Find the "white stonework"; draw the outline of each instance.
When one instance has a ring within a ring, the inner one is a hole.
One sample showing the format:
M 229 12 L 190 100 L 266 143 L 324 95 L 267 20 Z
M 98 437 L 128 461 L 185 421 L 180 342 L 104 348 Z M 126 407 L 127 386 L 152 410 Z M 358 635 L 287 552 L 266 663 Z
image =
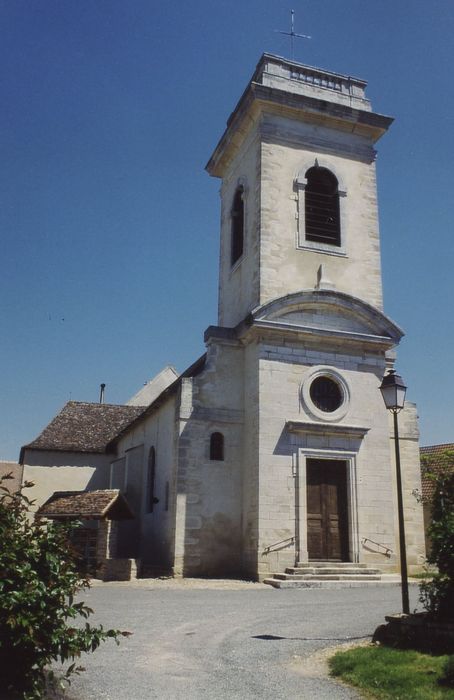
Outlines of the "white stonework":
M 140 558 L 144 566 L 161 566 L 181 575 L 246 575 L 257 579 L 314 557 L 313 526 L 324 542 L 336 537 L 308 508 L 315 481 L 325 469 L 332 475 L 321 480 L 320 493 L 344 494 L 335 514 L 342 537 L 334 559 L 369 564 L 391 572 L 399 567 L 394 451 L 389 419 L 379 389 L 385 370 L 393 366 L 393 350 L 404 333 L 383 314 L 374 145 L 393 120 L 373 112 L 364 92 L 365 82 L 264 54 L 207 166 L 209 173 L 222 179 L 218 326 L 206 329 L 206 355 L 179 377 L 161 373 L 129 402 L 151 405 L 109 445 L 111 466 L 105 487 L 121 488 L 137 517 L 135 522 L 119 524 L 119 557 Z M 410 403 L 400 415 L 405 512 L 410 570 L 420 565 L 425 554 L 422 509 L 411 493 L 420 487 L 417 414 Z M 338 182 L 340 245 L 309 240 L 306 229 L 307 172 L 312 167 L 329 169 Z M 243 255 L 232 264 L 232 200 L 240 187 L 244 209 Z M 328 409 L 315 405 L 313 384 L 320 378 L 338 393 L 337 405 Z M 210 453 L 211 435 L 223 435 L 223 454 Z
M 141 406 L 148 406 L 166 389 L 178 378 L 178 374 L 174 367 L 168 365 L 152 379 L 146 383 L 130 400 L 126 402 L 126 405 Z
M 50 466 L 24 465 L 23 478 L 23 483 L 30 483 L 34 485 L 26 489 L 25 494 L 32 502 L 30 509 L 30 515 L 33 515 L 38 509 L 42 505 L 57 491 L 82 491 L 89 488 L 92 483 L 97 471 L 95 466 L 84 466 L 80 465 L 74 466 Z M 46 455 L 41 460 L 41 465 L 46 465 Z M 47 460 L 51 462 L 55 460 L 48 454 Z M 90 489 L 93 490 L 98 487 L 96 485 Z

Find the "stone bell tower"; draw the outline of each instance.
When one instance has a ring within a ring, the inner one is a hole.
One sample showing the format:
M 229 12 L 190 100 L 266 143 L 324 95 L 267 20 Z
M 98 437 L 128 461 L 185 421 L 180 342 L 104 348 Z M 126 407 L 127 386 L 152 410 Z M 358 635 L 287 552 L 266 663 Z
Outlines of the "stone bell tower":
M 207 329 L 208 366 L 228 368 L 226 388 L 216 388 L 216 400 L 235 407 L 234 445 L 241 453 L 237 477 L 241 483 L 241 534 L 243 571 L 262 578 L 272 572 L 320 561 L 357 564 L 392 570 L 399 564 L 389 420 L 378 388 L 387 367 L 392 366 L 393 351 L 404 333 L 383 313 L 374 144 L 387 130 L 393 119 L 373 112 L 361 80 L 264 54 L 228 122 L 226 129 L 207 166 L 209 174 L 222 179 L 218 326 Z M 423 547 L 422 515 L 411 493 L 418 486 L 419 472 L 416 408 L 407 408 L 405 508 L 411 527 L 409 562 L 418 565 Z
M 382 309 L 382 299 L 374 144 L 386 131 L 393 119 L 373 112 L 365 93 L 366 83 L 362 80 L 312 68 L 265 53 L 260 60 L 251 81 L 227 123 L 227 128 L 207 166 L 209 173 L 222 179 L 221 196 L 222 203 L 219 296 L 219 326 L 234 326 L 256 307 L 276 298 L 305 289 L 335 289 L 361 299 L 378 309 Z

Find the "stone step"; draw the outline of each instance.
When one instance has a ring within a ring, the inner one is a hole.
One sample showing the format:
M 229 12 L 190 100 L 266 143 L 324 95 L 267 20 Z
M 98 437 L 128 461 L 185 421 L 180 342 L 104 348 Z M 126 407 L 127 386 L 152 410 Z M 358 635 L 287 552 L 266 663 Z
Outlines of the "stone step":
M 304 580 L 309 581 L 319 581 L 326 580 L 339 581 L 354 580 L 359 581 L 363 580 L 367 581 L 374 580 L 381 580 L 381 575 L 376 573 L 363 573 L 359 574 L 355 573 L 338 573 L 318 575 L 308 574 L 274 573 L 273 577 L 274 579 L 288 581 L 300 581 Z
M 353 587 L 364 585 L 377 585 L 381 583 L 381 573 L 379 569 L 370 567 L 363 563 L 359 564 L 350 562 L 302 562 L 293 567 L 287 567 L 284 573 L 278 572 L 263 582 L 278 588 L 308 588 Z
M 344 567 L 339 567 L 335 566 L 331 567 L 320 567 L 316 566 L 314 567 L 309 567 L 305 568 L 301 567 L 288 567 L 285 571 L 286 574 L 301 575 L 311 575 L 322 576 L 336 574 L 353 574 L 360 575 L 381 574 L 380 569 L 368 568 L 362 568 L 354 566 Z
M 327 579 L 309 580 L 282 580 L 274 578 L 269 578 L 264 580 L 263 583 L 267 584 L 279 589 L 300 588 L 313 589 L 317 588 L 326 589 L 337 589 L 363 587 L 372 587 L 385 585 L 381 579 L 370 581 L 362 577 L 358 580 L 331 580 Z M 396 582 L 391 585 L 401 585 Z
M 316 568 L 335 567 L 346 568 L 353 567 L 362 569 L 367 568 L 367 564 L 365 563 L 340 562 L 334 561 L 311 561 L 309 562 L 297 562 L 295 568 L 311 568 L 318 567 Z

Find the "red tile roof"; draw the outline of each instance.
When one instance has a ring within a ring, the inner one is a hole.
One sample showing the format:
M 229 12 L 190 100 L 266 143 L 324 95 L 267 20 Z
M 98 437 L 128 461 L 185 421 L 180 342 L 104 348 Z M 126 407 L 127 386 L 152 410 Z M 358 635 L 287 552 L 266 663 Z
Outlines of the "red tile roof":
M 454 470 L 454 457 L 447 465 L 443 455 L 447 452 L 454 452 L 454 443 L 446 443 L 430 446 L 424 446 L 420 448 L 420 455 L 430 460 L 429 467 L 431 472 L 436 473 L 446 469 Z M 421 473 L 422 493 L 423 497 L 427 499 L 431 499 L 434 489 L 434 481 L 425 476 L 425 469 L 422 463 L 422 475 Z

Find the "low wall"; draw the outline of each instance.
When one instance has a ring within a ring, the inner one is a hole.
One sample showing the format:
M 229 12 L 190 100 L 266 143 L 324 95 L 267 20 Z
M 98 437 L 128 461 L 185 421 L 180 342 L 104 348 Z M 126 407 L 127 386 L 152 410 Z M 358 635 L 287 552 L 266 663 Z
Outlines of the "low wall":
M 417 613 L 409 615 L 400 614 L 384 616 L 388 624 L 379 626 L 375 631 L 372 641 L 401 648 L 409 648 L 421 651 L 449 654 L 454 653 L 454 623 L 441 622 L 433 619 L 426 613 Z
M 132 559 L 122 559 L 108 558 L 101 563 L 97 571 L 97 577 L 105 581 L 128 581 L 137 578 L 137 571 L 139 567 L 139 563 L 138 560 Z

